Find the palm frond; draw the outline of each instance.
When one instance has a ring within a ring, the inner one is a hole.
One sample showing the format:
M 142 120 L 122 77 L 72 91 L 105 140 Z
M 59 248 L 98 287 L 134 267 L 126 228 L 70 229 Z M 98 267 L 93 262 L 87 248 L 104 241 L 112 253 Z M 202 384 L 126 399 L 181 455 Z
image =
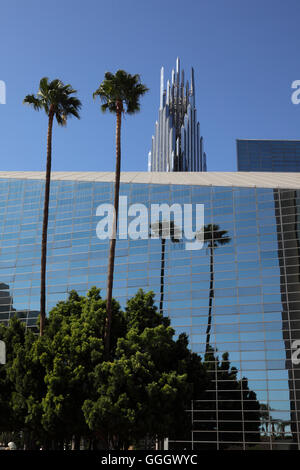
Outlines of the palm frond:
M 113 106 L 114 106 L 113 104 L 109 105 L 108 103 L 103 103 L 101 106 L 101 110 L 104 114 L 108 109 L 112 112 L 114 112 L 117 110 L 114 110 Z
M 48 93 L 49 89 L 49 81 L 48 77 L 43 77 L 40 81 L 39 85 L 39 89 L 38 94 L 43 97 L 46 97 Z
M 204 227 L 204 243 L 205 243 L 210 247 L 216 247 L 222 245 L 228 244 L 231 242 L 231 238 L 229 236 L 227 231 L 225 230 L 220 230 L 220 229 L 219 225 L 215 224 L 209 224 Z
M 171 239 L 172 243 L 177 243 L 181 241 L 182 237 L 182 231 L 180 227 L 176 226 L 175 222 L 173 220 L 169 221 L 170 220 L 165 220 L 161 221 L 161 220 L 150 225 L 150 237 L 152 238 Z
M 23 103 L 23 104 L 27 104 L 33 106 L 34 110 L 40 110 L 42 107 L 42 102 L 39 98 L 35 97 L 32 93 L 32 95 L 28 95 L 24 98 Z
M 100 97 L 100 86 L 94 93 L 93 91 L 93 96 L 92 94 L 94 101 L 99 95 Z
M 58 113 L 55 113 L 56 120 L 59 126 L 60 125 L 62 126 L 66 125 L 64 118 L 63 120 L 62 114 L 57 112 Z
M 123 70 L 119 70 L 114 74 L 107 72 L 105 73 L 104 80 L 93 94 L 93 99 L 99 97 L 102 104 L 101 108 L 103 112 L 108 111 L 115 113 L 121 108 L 116 104 L 121 102 L 123 107 L 125 105 L 124 111 L 129 114 L 134 114 L 140 110 L 140 97 L 144 95 L 148 90 L 148 88 L 140 82 L 140 76 L 137 74 L 132 76 Z
M 57 78 L 49 82 L 48 77 L 43 77 L 40 81 L 37 96 L 33 95 L 27 95 L 23 101 L 23 103 L 32 105 L 35 110 L 44 109 L 48 116 L 51 109 L 56 118 L 58 124 L 64 126 L 66 123 L 69 116 L 73 116 L 79 119 L 79 111 L 82 105 L 79 99 L 73 95 L 77 92 L 70 84 L 65 85 L 61 80 Z

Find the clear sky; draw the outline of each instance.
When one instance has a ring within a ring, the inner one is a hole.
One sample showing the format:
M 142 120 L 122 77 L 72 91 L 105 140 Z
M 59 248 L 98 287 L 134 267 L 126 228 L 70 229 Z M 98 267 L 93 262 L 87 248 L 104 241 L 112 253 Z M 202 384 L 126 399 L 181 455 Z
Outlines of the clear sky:
M 7 105 L 0 104 L 0 132 L 1 170 L 45 170 L 47 117 L 21 104 L 25 95 L 37 91 L 40 77 L 47 76 L 52 79 L 57 77 L 75 87 L 83 104 L 81 120 L 71 119 L 66 128 L 54 127 L 53 146 L 53 171 L 114 171 L 115 153 L 115 117 L 101 113 L 99 103 L 93 102 L 92 93 L 102 81 L 105 71 L 115 71 L 121 67 L 131 74 L 139 73 L 150 91 L 142 100 L 142 109 L 138 115 L 126 117 L 122 131 L 122 171 L 147 170 L 147 157 L 158 112 L 160 69 L 163 64 L 168 79 L 178 55 L 187 75 L 192 64 L 195 70 L 196 104 L 208 159 L 208 171 L 236 171 L 235 138 L 300 139 L 300 106 L 291 103 L 291 83 L 300 78 L 300 4 L 298 0 L 108 0 L 53 0 L 46 2 L 39 0 L 2 0 L 0 7 L 0 80 L 5 81 L 7 88 Z

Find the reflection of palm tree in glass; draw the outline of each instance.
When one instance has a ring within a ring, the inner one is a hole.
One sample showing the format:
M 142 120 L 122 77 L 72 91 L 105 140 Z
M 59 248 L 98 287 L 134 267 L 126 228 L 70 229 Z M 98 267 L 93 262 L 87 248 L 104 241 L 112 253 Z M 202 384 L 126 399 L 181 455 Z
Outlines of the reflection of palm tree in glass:
M 160 305 L 159 310 L 162 314 L 163 311 L 164 293 L 164 285 L 165 263 L 165 251 L 166 239 L 170 239 L 172 243 L 179 243 L 181 236 L 181 231 L 175 226 L 174 221 L 158 221 L 150 226 L 151 232 L 154 236 L 154 238 L 161 238 L 161 263 L 160 286 Z
M 209 299 L 209 305 L 208 322 L 206 332 L 206 353 L 208 353 L 210 349 L 210 336 L 212 320 L 212 302 L 214 295 L 214 252 L 217 247 L 230 243 L 231 239 L 227 234 L 228 232 L 225 230 L 220 230 L 219 225 L 213 224 L 209 224 L 205 226 L 202 234 L 204 242 L 210 251 L 210 276 Z

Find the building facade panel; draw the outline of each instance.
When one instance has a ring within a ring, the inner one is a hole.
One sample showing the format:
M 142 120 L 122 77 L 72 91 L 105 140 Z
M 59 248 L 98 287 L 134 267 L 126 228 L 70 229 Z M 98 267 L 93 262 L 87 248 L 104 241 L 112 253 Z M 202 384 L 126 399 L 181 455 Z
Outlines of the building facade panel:
M 246 448 L 253 446 L 270 449 L 299 448 L 300 377 L 296 343 L 300 338 L 299 217 L 300 206 L 299 189 L 295 189 L 186 184 L 121 183 L 120 194 L 128 197 L 128 204 L 141 203 L 150 209 L 150 204 L 193 204 L 193 217 L 195 204 L 204 204 L 206 226 L 218 226 L 220 231 L 225 231 L 229 242 L 221 245 L 214 236 L 213 258 L 209 244 L 198 250 L 187 250 L 184 239 L 176 243 L 166 239 L 165 248 L 165 267 L 163 281 L 161 275 L 162 239 L 119 239 L 116 246 L 114 294 L 124 308 L 127 298 L 135 294 L 139 288 L 154 291 L 158 307 L 162 282 L 164 289 L 163 313 L 170 317 L 177 334 L 184 332 L 188 334 L 191 348 L 204 358 L 207 342 L 207 330 L 210 334 L 209 344 L 215 353 L 207 358 L 214 385 L 206 394 L 193 403 L 188 411 L 191 418 L 191 433 L 169 442 L 170 448 Z M 51 182 L 47 277 L 47 312 L 60 300 L 65 300 L 70 290 L 75 289 L 83 295 L 94 285 L 100 287 L 105 297 L 108 254 L 108 241 L 99 239 L 95 232 L 100 218 L 95 215 L 98 205 L 113 201 L 113 182 L 74 181 L 70 179 Z M 36 179 L 1 178 L 0 184 L 0 321 L 6 321 L 15 313 L 26 322 L 27 326 L 35 327 L 39 306 L 40 274 L 40 258 L 44 181 Z M 239 388 L 233 388 L 233 375 Z
M 256 172 L 260 171 L 267 172 L 300 172 L 300 141 L 296 140 L 255 140 L 237 139 L 237 171 L 252 171 Z

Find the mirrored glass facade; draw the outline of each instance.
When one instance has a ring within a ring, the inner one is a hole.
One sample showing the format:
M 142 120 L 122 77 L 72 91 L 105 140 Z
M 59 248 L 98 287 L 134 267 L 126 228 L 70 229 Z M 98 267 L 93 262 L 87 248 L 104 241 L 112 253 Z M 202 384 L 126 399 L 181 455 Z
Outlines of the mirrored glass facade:
M 209 329 L 209 342 L 219 360 L 211 360 L 210 369 L 214 385 L 187 410 L 191 418 L 191 433 L 169 442 L 169 448 L 204 449 L 240 448 L 246 449 L 252 446 L 269 449 L 284 449 L 299 448 L 300 436 L 300 367 L 297 352 L 300 346 L 300 189 L 259 188 L 161 184 L 121 183 L 121 195 L 128 195 L 128 204 L 143 203 L 148 207 L 154 203 L 204 204 L 206 225 L 218 225 L 220 231 L 226 231 L 227 243 L 221 244 L 215 236 L 213 247 L 207 243 L 201 250 L 186 250 L 184 240 L 176 243 L 166 239 L 164 250 L 165 263 L 163 280 L 161 274 L 162 241 L 158 239 L 118 240 L 116 250 L 114 288 L 113 294 L 122 305 L 141 288 L 154 291 L 159 306 L 162 282 L 164 289 L 163 312 L 170 317 L 177 334 L 184 331 L 188 334 L 191 348 L 204 357 Z M 108 182 L 52 180 L 51 187 L 47 273 L 47 308 L 48 312 L 60 300 L 66 299 L 69 291 L 75 289 L 82 295 L 92 286 L 100 286 L 105 297 L 108 241 L 98 239 L 96 235 L 97 218 L 95 209 L 102 203 L 112 202 L 113 184 Z M 35 327 L 39 306 L 40 272 L 40 250 L 42 222 L 44 181 L 7 178 L 0 181 L 0 320 L 5 321 L 14 314 L 20 315 L 29 327 Z
M 237 139 L 237 171 L 252 171 L 256 172 L 260 171 L 269 172 L 300 172 L 300 141 L 294 140 L 249 140 Z

